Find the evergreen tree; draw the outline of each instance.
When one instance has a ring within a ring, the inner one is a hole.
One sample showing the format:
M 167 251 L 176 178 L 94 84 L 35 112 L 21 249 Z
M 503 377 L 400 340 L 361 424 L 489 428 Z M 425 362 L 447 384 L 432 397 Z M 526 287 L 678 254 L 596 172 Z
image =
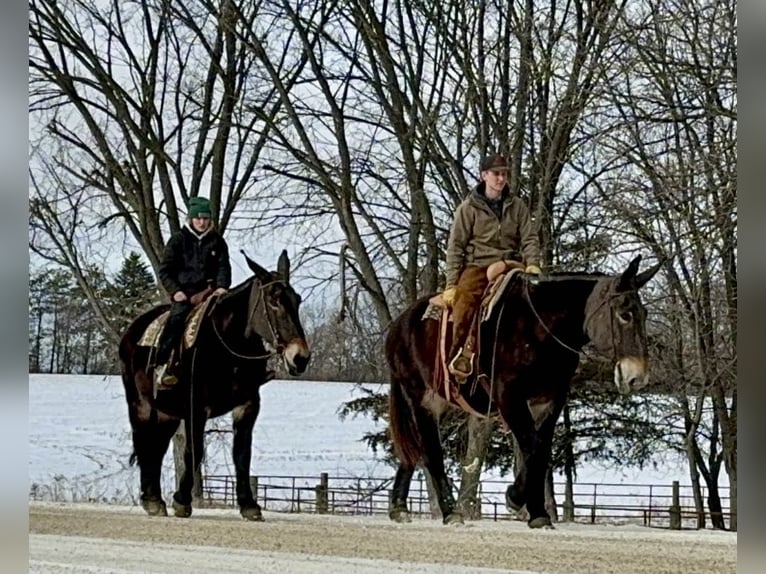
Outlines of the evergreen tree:
M 159 290 L 153 275 L 148 266 L 139 253 L 131 251 L 124 259 L 120 270 L 115 277 L 109 291 L 110 307 L 113 311 L 113 315 L 116 327 L 120 333 L 141 313 L 159 302 Z

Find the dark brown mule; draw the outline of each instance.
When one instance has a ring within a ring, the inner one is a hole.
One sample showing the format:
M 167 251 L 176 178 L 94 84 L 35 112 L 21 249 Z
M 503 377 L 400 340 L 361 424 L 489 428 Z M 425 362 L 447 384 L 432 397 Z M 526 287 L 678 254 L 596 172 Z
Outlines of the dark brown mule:
M 248 520 L 261 520 L 261 511 L 252 494 L 249 480 L 253 427 L 260 408 L 259 388 L 266 380 L 266 364 L 269 357 L 280 354 L 290 374 L 296 375 L 305 371 L 310 357 L 310 352 L 299 317 L 300 298 L 289 284 L 289 261 L 284 250 L 280 256 L 277 272 L 269 272 L 247 257 L 247 262 L 254 275 L 212 303 L 200 326 L 195 346 L 183 352 L 178 370 L 179 380 L 171 389 L 154 392 L 151 368 L 147 368 L 151 347 L 137 345 L 147 326 L 169 306 L 160 306 L 140 316 L 129 326 L 120 343 L 119 353 L 133 439 L 134 450 L 131 462 L 137 459 L 140 468 L 141 502 L 149 515 L 167 515 L 166 506 L 161 494 L 161 466 L 171 438 L 183 418 L 187 438 L 184 456 L 184 471 L 172 501 L 176 516 L 191 516 L 193 469 L 199 469 L 204 449 L 203 431 L 207 420 L 232 411 L 233 427 L 233 458 L 236 474 L 236 493 L 241 515 Z
M 471 387 L 470 382 L 462 386 L 464 398 L 479 412 L 498 412 L 515 436 L 523 454 L 514 483 L 507 488 L 506 502 L 515 511 L 527 506 L 530 527 L 551 526 L 551 521 L 544 507 L 544 478 L 549 464 L 554 428 L 566 399 L 571 380 L 579 362 L 579 352 L 587 342 L 592 343 L 596 353 L 614 362 L 614 382 L 621 393 L 642 388 L 648 381 L 648 359 L 645 330 L 646 311 L 637 292 L 658 271 L 659 265 L 639 274 L 639 255 L 620 276 L 572 274 L 543 277 L 525 276 L 511 283 L 486 322 L 482 323 L 479 372 L 487 374 L 491 383 L 469 396 L 465 390 Z M 409 308 L 392 323 L 386 341 L 386 356 L 390 367 L 391 381 L 389 408 L 391 437 L 400 463 L 393 488 L 390 516 L 395 521 L 409 521 L 406 502 L 415 465 L 422 463 L 433 477 L 444 522 L 462 522 L 445 473 L 438 428 L 439 415 L 449 407 L 447 402 L 431 390 L 438 333 L 438 320 L 422 320 L 429 298 L 424 297 Z

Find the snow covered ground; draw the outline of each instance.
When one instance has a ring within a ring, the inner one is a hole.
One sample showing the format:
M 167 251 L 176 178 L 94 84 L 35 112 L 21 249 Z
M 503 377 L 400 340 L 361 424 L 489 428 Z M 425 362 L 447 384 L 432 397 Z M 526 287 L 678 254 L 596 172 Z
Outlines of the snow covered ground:
M 60 375 L 29 375 L 29 484 L 32 497 L 53 500 L 93 500 L 116 503 L 135 502 L 138 482 L 138 469 L 127 464 L 132 449 L 126 403 L 119 377 Z M 262 390 L 262 408 L 255 426 L 252 475 L 317 476 L 324 471 L 331 476 L 344 476 L 384 478 L 393 476 L 394 469 L 376 458 L 361 439 L 364 433 L 380 428 L 366 417 L 339 419 L 337 413 L 343 403 L 361 394 L 354 384 L 288 380 L 271 381 Z M 634 469 L 608 470 L 589 465 L 578 469 L 578 483 L 651 484 L 669 485 L 674 479 L 687 483 L 685 464 L 680 461 L 659 469 Z M 228 445 L 213 439 L 208 443 L 206 474 L 234 474 Z M 164 476 L 169 490 L 172 486 L 172 460 L 168 454 Z M 229 416 L 220 418 L 218 424 L 223 428 L 229 428 Z M 382 385 L 368 385 L 375 390 L 386 390 Z

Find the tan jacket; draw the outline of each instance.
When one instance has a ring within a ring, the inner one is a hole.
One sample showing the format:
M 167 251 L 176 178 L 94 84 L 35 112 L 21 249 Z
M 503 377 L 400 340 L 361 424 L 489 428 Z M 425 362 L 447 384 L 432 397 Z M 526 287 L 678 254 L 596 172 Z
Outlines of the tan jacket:
M 506 187 L 501 221 L 496 215 L 483 197 L 484 183 L 482 182 L 457 208 L 448 242 L 446 257 L 446 287 L 455 286 L 461 273 L 468 265 L 487 266 L 499 260 L 519 260 L 528 265 L 540 265 L 540 250 L 537 230 L 530 217 L 529 211 L 523 200 L 516 196 L 511 196 Z

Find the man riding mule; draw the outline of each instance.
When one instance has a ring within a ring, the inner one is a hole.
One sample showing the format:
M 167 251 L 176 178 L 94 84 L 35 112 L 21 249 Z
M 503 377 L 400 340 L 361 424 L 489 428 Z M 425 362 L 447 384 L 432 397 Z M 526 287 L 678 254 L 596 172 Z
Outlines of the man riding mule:
M 185 442 L 183 472 L 173 495 L 173 506 L 176 516 L 189 517 L 192 511 L 192 491 L 194 472 L 200 468 L 204 453 L 204 430 L 207 420 L 231 412 L 233 432 L 232 456 L 236 477 L 236 497 L 242 517 L 248 520 L 262 520 L 261 510 L 254 497 L 249 481 L 252 447 L 252 432 L 260 407 L 260 387 L 271 378 L 266 366 L 270 358 L 279 356 L 290 375 L 298 375 L 305 371 L 311 354 L 299 316 L 300 298 L 289 283 L 289 260 L 284 250 L 279 258 L 277 271 L 269 271 L 246 257 L 252 276 L 219 296 L 206 306 L 200 319 L 194 346 L 177 346 L 179 354 L 176 370 L 177 383 L 160 393 L 155 392 L 151 366 L 152 346 L 144 343 L 146 329 L 168 310 L 168 305 L 162 305 L 145 313 L 133 321 L 121 339 L 119 353 L 123 382 L 132 432 L 133 448 L 132 462 L 137 461 L 140 468 L 141 505 L 149 515 L 167 515 L 166 505 L 162 497 L 161 478 L 162 463 L 171 438 L 182 420 L 185 428 Z
M 564 406 L 584 345 L 589 344 L 595 355 L 613 363 L 615 387 L 622 393 L 638 390 L 648 382 L 648 355 L 645 330 L 646 312 L 638 292 L 659 269 L 659 264 L 639 274 L 640 255 L 619 275 L 556 273 L 537 277 L 523 273 L 510 276 L 488 316 L 480 323 L 477 368 L 482 384 L 456 386 L 462 400 L 473 412 L 498 415 L 503 425 L 512 431 L 520 450 L 516 476 L 506 493 L 506 504 L 512 511 L 527 507 L 530 528 L 551 527 L 551 521 L 545 508 L 544 485 L 550 461 L 555 424 Z M 430 473 L 445 524 L 464 521 L 456 510 L 450 482 L 446 476 L 438 422 L 453 402 L 445 397 L 438 346 L 440 321 L 427 311 L 433 298 L 426 295 L 408 308 L 390 324 L 384 349 L 390 370 L 389 429 L 399 464 L 391 494 L 390 519 L 408 522 L 407 501 L 411 479 L 417 465 L 422 464 Z
M 449 372 L 460 382 L 465 381 L 472 373 L 475 352 L 473 338 L 469 336 L 479 303 L 488 284 L 487 269 L 492 264 L 503 266 L 503 261 L 524 260 L 527 273 L 540 274 L 540 255 L 539 240 L 528 210 L 522 199 L 511 194 L 507 178 L 509 167 L 504 156 L 495 154 L 484 159 L 480 166 L 480 182 L 471 193 L 457 208 L 450 234 L 446 254 L 446 287 L 442 297 L 445 304 L 453 309 L 453 328 L 452 343 L 447 356 Z

